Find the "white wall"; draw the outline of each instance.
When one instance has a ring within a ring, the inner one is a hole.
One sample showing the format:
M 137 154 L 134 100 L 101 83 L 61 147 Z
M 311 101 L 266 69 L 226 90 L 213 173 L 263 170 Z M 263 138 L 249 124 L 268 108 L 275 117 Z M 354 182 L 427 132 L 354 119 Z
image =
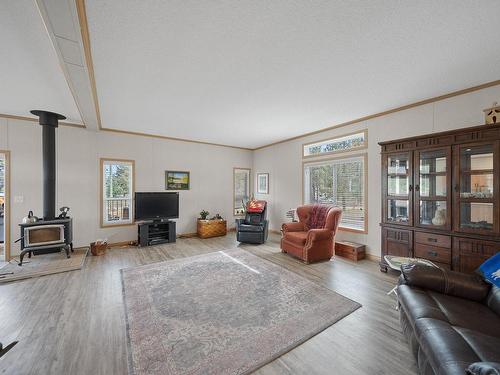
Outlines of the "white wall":
M 500 85 L 340 128 L 301 138 L 252 152 L 238 149 L 107 132 L 94 132 L 83 129 L 60 127 L 57 132 L 57 206 L 69 205 L 75 222 L 75 245 L 80 246 L 85 245 L 97 238 L 107 238 L 111 242 L 134 240 L 136 235 L 136 226 L 103 229 L 99 227 L 99 157 L 133 159 L 136 164 L 136 191 L 164 191 L 164 171 L 169 169 L 178 170 L 187 170 L 191 172 L 191 190 L 180 192 L 180 218 L 177 222 L 178 233 L 191 233 L 196 231 L 196 218 L 202 209 L 207 209 L 212 214 L 219 212 L 232 226 L 232 170 L 234 166 L 252 168 L 252 186 L 256 192 L 256 173 L 270 173 L 270 195 L 255 195 L 269 202 L 270 229 L 279 230 L 286 211 L 302 204 L 302 144 L 363 129 L 368 129 L 368 234 L 339 233 L 338 238 L 348 239 L 366 244 L 369 253 L 379 256 L 380 244 L 381 180 L 380 176 L 381 166 L 379 142 L 399 138 L 477 125 L 484 123 L 483 109 L 500 100 Z M 17 225 L 30 209 L 41 216 L 42 206 L 41 127 L 34 122 L 0 119 L 0 149 L 11 150 L 11 192 L 12 196 L 11 237 L 14 241 L 19 235 Z M 14 196 L 23 196 L 23 203 L 14 203 Z M 18 245 L 12 245 L 12 254 L 18 253 Z
M 88 130 L 61 126 L 57 131 L 57 208 L 64 205 L 71 208 L 70 214 L 74 220 L 74 242 L 76 246 L 86 245 L 97 238 L 107 238 L 109 242 L 136 240 L 136 226 L 108 228 L 100 228 L 99 219 L 99 158 L 118 158 L 135 160 L 136 191 L 164 191 L 164 170 L 185 170 L 191 172 L 191 190 L 180 192 L 180 217 L 177 221 L 177 233 L 196 233 L 196 219 L 201 209 L 206 209 L 212 214 L 219 213 L 228 220 L 228 225 L 233 227 L 232 200 L 233 166 L 252 168 L 252 151 L 216 146 L 107 132 L 93 132 Z M 11 237 L 13 241 L 19 237 L 18 224 L 30 209 L 40 216 L 42 212 L 41 128 L 36 122 L 0 119 L 0 149 L 11 150 Z M 13 244 L 11 248 L 12 255 L 19 253 L 19 244 Z M 14 196 L 23 197 L 23 203 L 14 203 Z
M 270 228 L 277 231 L 285 220 L 285 211 L 302 204 L 302 144 L 340 135 L 368 128 L 368 234 L 355 234 L 347 232 L 339 232 L 338 238 L 351 240 L 367 245 L 367 250 L 371 255 L 379 256 L 381 239 L 379 226 L 381 211 L 381 163 L 379 142 L 394 139 L 484 124 L 483 109 L 489 107 L 496 101 L 500 102 L 500 85 L 489 88 L 391 114 L 381 117 L 290 141 L 255 151 L 253 173 L 270 173 L 270 195 L 255 195 L 259 198 L 268 200 L 270 209 Z

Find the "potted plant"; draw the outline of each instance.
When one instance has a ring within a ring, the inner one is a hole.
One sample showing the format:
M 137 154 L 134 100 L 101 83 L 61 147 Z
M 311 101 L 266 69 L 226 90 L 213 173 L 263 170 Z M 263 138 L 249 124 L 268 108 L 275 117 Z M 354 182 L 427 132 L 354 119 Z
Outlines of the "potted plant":
M 200 213 L 200 219 L 203 220 L 207 220 L 208 216 L 209 216 L 209 212 L 205 210 L 202 210 Z

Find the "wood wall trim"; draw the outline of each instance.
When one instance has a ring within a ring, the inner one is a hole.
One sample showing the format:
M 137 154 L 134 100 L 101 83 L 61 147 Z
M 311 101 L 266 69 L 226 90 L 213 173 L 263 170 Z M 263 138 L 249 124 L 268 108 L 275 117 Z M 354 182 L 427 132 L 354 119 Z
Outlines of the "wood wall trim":
M 252 148 L 248 148 L 229 145 L 195 140 L 173 137 L 159 135 L 139 132 L 122 130 L 104 127 L 102 124 L 96 84 L 94 68 L 91 49 L 91 45 L 85 4 L 85 0 L 75 0 L 76 4 L 80 27 L 81 34 L 86 62 L 96 114 L 99 130 L 116 133 L 147 137 L 161 139 L 201 144 L 245 150 L 252 151 Z
M 176 238 L 179 239 L 193 238 L 197 237 L 197 232 L 191 232 L 187 233 L 177 234 Z
M 86 63 L 87 70 L 89 78 L 91 89 L 96 115 L 98 127 L 99 129 L 103 129 L 102 128 L 101 118 L 96 85 L 94 69 L 92 56 L 90 39 L 85 4 L 85 0 L 75 0 L 79 22 Z
M 253 151 L 253 149 L 249 148 L 242 147 L 223 144 L 214 143 L 187 139 L 158 135 L 146 133 L 130 131 L 108 128 L 101 128 L 102 131 L 111 132 L 121 134 L 147 137 L 159 139 L 168 140 L 191 143 L 208 145 L 222 147 L 237 149 L 249 151 Z
M 108 243 L 107 247 L 108 249 L 120 247 L 124 247 L 128 248 L 129 247 L 138 246 L 136 240 L 133 240 L 129 241 L 125 241 L 110 243 Z
M 500 79 L 479 85 L 456 91 L 446 94 L 434 97 L 385 111 L 341 123 L 315 131 L 292 137 L 266 145 L 252 149 L 255 151 L 276 145 L 309 136 L 335 129 L 340 128 L 361 122 L 380 117 L 405 110 L 424 105 L 436 102 L 476 91 L 495 86 L 500 85 Z
M 377 263 L 381 261 L 381 257 L 379 256 L 374 255 L 369 253 L 365 253 L 365 258 L 369 261 L 377 262 Z
M 102 126 L 93 64 L 89 32 L 85 4 L 85 0 L 75 0 L 76 4 L 85 56 L 88 71 L 98 124 L 99 130 L 135 135 L 188 142 L 240 149 L 255 151 L 283 143 L 331 130 L 347 126 L 379 117 L 443 100 L 468 93 L 495 86 L 500 85 L 500 80 L 493 81 L 434 97 L 384 111 L 327 127 L 321 129 L 285 139 L 255 148 L 247 148 L 180 138 L 171 137 L 145 133 L 106 128 Z
M 11 222 L 11 217 L 10 213 L 11 209 L 10 178 L 11 174 L 10 151 L 6 150 L 0 150 L 0 154 L 4 154 L 5 158 L 5 196 L 6 198 L 4 208 L 4 261 L 8 262 L 11 258 L 11 230 L 10 226 Z
M 500 85 L 500 80 L 496 80 L 484 84 L 468 88 L 443 95 L 424 100 L 371 115 L 352 120 L 315 131 L 306 133 L 269 144 L 255 148 L 249 148 L 209 142 L 165 136 L 139 132 L 130 131 L 101 127 L 101 130 L 111 132 L 132 135 L 148 137 L 167 140 L 171 140 L 192 143 L 202 144 L 251 151 L 257 151 L 265 148 L 295 140 L 335 129 L 341 128 L 361 122 L 420 106 L 436 102 L 491 87 Z M 313 144 L 317 142 L 309 142 Z
M 39 119 L 37 118 L 28 117 L 15 115 L 12 115 L 0 113 L 0 118 L 12 119 L 13 120 L 27 121 L 39 123 Z M 63 126 L 79 128 L 85 128 L 85 125 L 81 124 L 68 122 L 60 121 L 59 120 L 59 125 Z

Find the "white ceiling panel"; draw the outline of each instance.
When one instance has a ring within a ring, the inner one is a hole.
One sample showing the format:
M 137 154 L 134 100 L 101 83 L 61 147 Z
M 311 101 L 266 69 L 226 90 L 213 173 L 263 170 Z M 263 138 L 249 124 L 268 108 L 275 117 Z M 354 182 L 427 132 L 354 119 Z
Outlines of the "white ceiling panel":
M 32 117 L 29 111 L 33 109 L 42 109 L 61 113 L 68 118 L 67 122 L 81 123 L 81 118 L 62 71 L 59 65 L 58 59 L 34 0 L 16 0 L 14 1 L 0 1 L 0 44 L 2 52 L 0 56 L 0 113 Z
M 459 0 L 391 1 L 220 0 L 216 1 L 181 0 L 109 0 L 91 1 L 86 3 L 102 123 L 104 127 L 248 147 L 255 147 L 417 101 L 495 80 L 500 78 L 500 50 L 497 46 L 499 34 L 491 16 L 500 13 L 500 2 L 496 0 L 472 1 Z
M 495 80 L 500 78 L 500 53 L 497 28 L 491 20 L 491 14 L 500 14 L 500 2 L 495 0 L 477 1 L 351 1 L 231 0 L 209 1 L 187 0 L 102 0 L 86 2 L 95 73 L 103 127 L 112 128 L 249 147 L 259 146 L 431 97 Z

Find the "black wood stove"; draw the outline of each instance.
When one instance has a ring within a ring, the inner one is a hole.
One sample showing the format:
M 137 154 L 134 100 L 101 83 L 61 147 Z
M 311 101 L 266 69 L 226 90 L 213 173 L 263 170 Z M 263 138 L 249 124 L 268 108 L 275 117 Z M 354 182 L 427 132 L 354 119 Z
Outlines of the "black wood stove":
M 20 224 L 21 235 L 20 239 L 21 245 L 21 252 L 19 265 L 22 266 L 23 258 L 27 254 L 30 259 L 32 254 L 36 255 L 57 252 L 64 250 L 68 259 L 70 256 L 70 249 L 73 253 L 72 234 L 72 218 L 62 218 L 64 219 L 45 220 L 41 220 L 34 223 L 24 224 Z
M 56 151 L 55 130 L 58 126 L 58 121 L 67 118 L 62 115 L 46 111 L 34 110 L 30 112 L 39 117 L 39 122 L 42 127 L 43 177 L 43 219 L 32 223 L 27 223 L 19 224 L 21 233 L 19 241 L 21 242 L 20 267 L 22 264 L 25 254 L 34 255 L 55 252 L 59 252 L 64 249 L 68 258 L 70 257 L 70 250 L 73 251 L 72 238 L 72 219 L 68 217 L 64 213 L 57 218 L 55 214 L 56 164 Z

